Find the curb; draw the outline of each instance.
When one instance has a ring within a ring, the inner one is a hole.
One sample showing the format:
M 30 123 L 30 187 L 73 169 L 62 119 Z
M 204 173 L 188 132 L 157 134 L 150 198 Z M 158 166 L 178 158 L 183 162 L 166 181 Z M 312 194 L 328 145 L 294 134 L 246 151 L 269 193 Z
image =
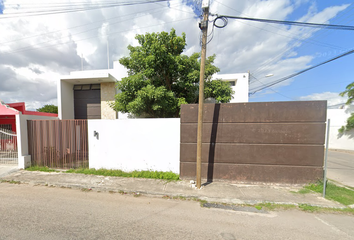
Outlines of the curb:
M 230 199 L 210 197 L 194 195 L 179 194 L 171 193 L 165 194 L 165 193 L 149 191 L 140 191 L 136 190 L 120 189 L 109 187 L 103 187 L 89 185 L 77 184 L 53 183 L 41 181 L 18 181 L 22 184 L 28 184 L 34 186 L 54 187 L 71 189 L 80 190 L 86 189 L 90 191 L 100 192 L 121 193 L 121 191 L 128 194 L 140 194 L 144 196 L 155 198 L 161 198 L 165 196 L 175 198 L 180 197 L 188 199 L 192 199 L 206 201 L 209 203 L 234 204 L 235 205 L 248 205 L 267 204 L 267 203 L 279 205 L 292 205 L 297 206 L 302 205 L 306 205 L 314 207 L 326 208 L 339 209 L 343 209 L 347 208 L 345 205 L 336 207 L 323 205 L 305 203 L 287 202 L 266 201 L 260 200 L 252 200 Z

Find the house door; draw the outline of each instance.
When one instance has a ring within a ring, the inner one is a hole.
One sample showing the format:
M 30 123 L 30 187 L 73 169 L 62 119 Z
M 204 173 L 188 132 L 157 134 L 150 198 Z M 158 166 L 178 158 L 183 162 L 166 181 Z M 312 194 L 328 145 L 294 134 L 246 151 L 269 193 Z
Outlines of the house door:
M 74 109 L 75 119 L 101 119 L 101 103 L 100 84 L 89 84 L 85 85 L 75 85 L 74 88 Z

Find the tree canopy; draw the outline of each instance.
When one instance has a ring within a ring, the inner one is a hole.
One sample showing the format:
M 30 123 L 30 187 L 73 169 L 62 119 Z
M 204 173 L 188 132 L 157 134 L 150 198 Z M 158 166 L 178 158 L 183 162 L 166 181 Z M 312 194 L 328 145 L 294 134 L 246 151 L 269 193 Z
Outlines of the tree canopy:
M 117 85 L 119 92 L 115 97 L 115 101 L 112 107 L 117 111 L 128 113 L 142 117 L 179 117 L 180 104 L 194 103 L 198 103 L 199 87 L 200 61 L 200 53 L 195 53 L 190 56 L 182 54 L 186 46 L 186 37 L 184 32 L 181 36 L 177 36 L 173 28 L 170 33 L 165 32 L 157 33 L 147 33 L 144 35 L 136 35 L 139 45 L 135 46 L 128 45 L 129 56 L 121 58 L 119 62 L 128 69 L 128 77 L 122 79 Z M 216 56 L 211 56 L 206 59 L 205 74 L 205 98 L 213 97 L 217 102 L 222 103 L 229 102 L 232 98 L 233 92 L 228 82 L 224 82 L 220 80 L 211 80 L 212 75 L 220 70 L 213 63 Z
M 341 96 L 343 97 L 346 96 L 348 97 L 346 104 L 349 105 L 353 103 L 354 103 L 354 82 L 353 82 L 346 87 L 345 91 L 341 92 L 340 95 Z M 350 117 L 347 120 L 347 121 L 346 125 L 341 127 L 339 130 L 340 133 L 344 133 L 346 131 L 350 131 L 348 130 L 354 129 L 354 113 L 352 113 Z
M 37 109 L 38 112 L 52 113 L 56 113 L 57 115 L 58 111 L 58 107 L 52 104 L 48 104 L 50 105 L 45 105 L 42 107 Z

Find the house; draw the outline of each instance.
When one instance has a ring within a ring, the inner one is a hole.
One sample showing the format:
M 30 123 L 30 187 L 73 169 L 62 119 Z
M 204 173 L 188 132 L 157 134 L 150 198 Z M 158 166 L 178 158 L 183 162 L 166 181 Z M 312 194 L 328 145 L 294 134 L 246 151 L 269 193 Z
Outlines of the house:
M 123 77 L 125 76 L 123 71 L 119 71 L 120 67 L 119 62 L 114 62 L 114 69 L 100 70 L 76 71 L 66 76 L 62 76 L 59 80 L 57 87 L 58 105 L 58 111 L 59 119 L 118 119 L 119 116 L 124 116 L 124 114 L 119 114 L 110 107 L 110 103 L 114 101 L 114 96 L 117 94 L 116 90 L 115 83 Z
M 249 94 L 248 96 L 249 89 L 249 85 L 250 73 L 246 72 L 248 73 L 225 74 L 214 74 L 212 78 L 213 80 L 216 79 L 220 79 L 220 80 L 229 82 L 234 92 L 233 97 L 233 99 L 229 102 L 232 103 L 249 102 Z
M 58 99 L 58 109 L 59 119 L 124 119 L 128 117 L 128 114 L 124 114 L 113 110 L 110 106 L 110 103 L 114 101 L 114 97 L 117 93 L 115 83 L 127 75 L 126 70 L 118 62 L 114 62 L 114 69 L 100 70 L 79 71 L 71 72 L 70 75 L 63 76 L 59 79 L 57 91 Z M 249 73 L 240 73 L 236 74 L 224 74 L 214 75 L 212 79 L 219 79 L 230 82 L 230 84 L 235 92 L 234 97 L 231 101 L 232 103 L 241 102 L 248 102 Z
M 19 112 L 25 115 L 42 116 L 57 117 L 58 115 L 59 114 L 47 113 L 26 110 L 25 104 L 24 102 L 12 103 L 6 103 L 1 102 L 0 105 L 0 128 L 2 129 L 11 130 L 12 132 L 16 132 L 16 118 L 15 116 L 19 114 Z

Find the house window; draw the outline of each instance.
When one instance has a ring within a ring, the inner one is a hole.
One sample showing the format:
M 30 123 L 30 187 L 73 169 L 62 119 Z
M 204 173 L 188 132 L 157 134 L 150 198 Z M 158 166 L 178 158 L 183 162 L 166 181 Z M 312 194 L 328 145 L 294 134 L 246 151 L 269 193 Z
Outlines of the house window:
M 231 86 L 235 86 L 236 81 L 229 81 L 230 85 Z
M 77 91 L 81 91 L 96 90 L 100 90 L 100 84 L 87 84 L 83 85 L 74 85 L 73 90 Z

